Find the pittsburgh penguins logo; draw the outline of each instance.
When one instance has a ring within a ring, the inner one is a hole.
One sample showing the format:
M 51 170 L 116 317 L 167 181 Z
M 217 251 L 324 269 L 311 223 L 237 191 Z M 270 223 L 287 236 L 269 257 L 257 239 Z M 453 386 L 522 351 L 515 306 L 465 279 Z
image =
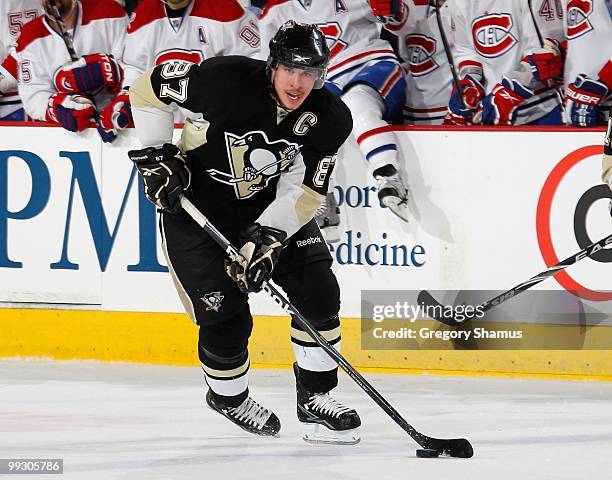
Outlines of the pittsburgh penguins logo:
M 213 310 L 212 311 L 218 312 L 221 306 L 221 303 L 225 296 L 220 292 L 212 292 L 204 294 L 201 299 L 206 306 L 207 311 Z
M 411 34 L 406 37 L 405 42 L 410 73 L 415 77 L 423 76 L 437 69 L 439 66 L 433 58 L 436 52 L 436 40 L 421 34 Z
M 480 55 L 489 58 L 501 56 L 513 48 L 519 42 L 511 32 L 513 25 L 513 20 L 510 14 L 503 13 L 501 14 L 490 14 L 477 18 L 472 24 L 472 34 L 474 46 Z
M 588 18 L 593 11 L 593 0 L 569 0 L 567 7 L 567 35 L 568 39 L 574 39 L 579 37 L 592 30 L 593 27 Z
M 280 175 L 282 171 L 286 170 L 300 150 L 300 145 L 283 140 L 270 142 L 264 131 L 253 131 L 240 136 L 226 132 L 225 136 L 227 153 L 231 170 L 231 174 L 214 169 L 207 170 L 212 179 L 233 186 L 237 199 L 247 199 L 266 187 L 271 179 Z

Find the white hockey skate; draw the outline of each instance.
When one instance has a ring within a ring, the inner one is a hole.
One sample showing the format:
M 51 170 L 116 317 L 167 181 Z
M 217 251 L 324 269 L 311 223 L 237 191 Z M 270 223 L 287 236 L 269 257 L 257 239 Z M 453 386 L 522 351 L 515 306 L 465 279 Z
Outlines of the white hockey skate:
M 395 215 L 405 222 L 409 222 L 408 199 L 408 190 L 403 181 L 398 171 L 392 165 L 388 165 L 376 170 L 374 177 L 377 183 L 378 197 L 380 202 L 388 208 Z

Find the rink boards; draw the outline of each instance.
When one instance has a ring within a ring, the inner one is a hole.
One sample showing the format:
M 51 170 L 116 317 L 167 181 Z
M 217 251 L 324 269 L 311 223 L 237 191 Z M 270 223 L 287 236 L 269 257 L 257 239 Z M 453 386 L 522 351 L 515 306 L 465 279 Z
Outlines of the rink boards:
M 412 195 L 410 209 L 415 220 L 406 226 L 381 208 L 366 172 L 367 167 L 353 142 L 348 144 L 337 172 L 337 192 L 342 210 L 342 239 L 332 250 L 342 291 L 343 351 L 358 366 L 423 370 L 591 375 L 612 376 L 610 350 L 453 351 L 453 344 L 424 349 L 362 349 L 361 298 L 362 290 L 505 290 L 582 248 L 587 240 L 595 241 L 611 232 L 605 188 L 599 183 L 603 130 L 445 130 L 437 128 L 397 131 Z M 195 364 L 195 328 L 185 317 L 165 267 L 153 208 L 139 194 L 137 177 L 125 153 L 139 144 L 130 133 L 111 146 L 102 144 L 94 130 L 76 136 L 52 127 L 1 127 L 0 162 L 0 302 L 7 308 L 0 313 L 0 354 L 65 358 L 92 358 L 174 364 Z M 594 260 L 586 259 L 541 286 L 549 290 L 578 290 L 577 303 L 604 313 L 612 298 L 609 251 Z M 287 320 L 272 301 L 261 293 L 251 298 L 251 310 L 257 317 L 250 358 L 254 364 L 286 364 L 291 361 Z M 609 317 L 604 316 L 586 329 L 581 348 L 598 348 L 594 339 L 611 337 Z

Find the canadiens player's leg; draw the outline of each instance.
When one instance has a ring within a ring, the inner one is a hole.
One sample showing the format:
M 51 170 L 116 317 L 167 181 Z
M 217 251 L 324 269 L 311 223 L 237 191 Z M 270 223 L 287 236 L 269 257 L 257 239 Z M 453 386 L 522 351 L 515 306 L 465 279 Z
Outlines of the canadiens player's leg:
M 359 430 L 361 422 L 359 416 L 355 410 L 341 403 L 331 396 L 330 391 L 337 386 L 338 365 L 313 340 L 296 322 L 292 320 L 291 331 L 291 339 L 297 362 L 294 366 L 297 396 L 297 415 L 304 428 L 303 440 L 314 442 L 354 444 L 360 441 Z M 296 307 L 335 348 L 340 349 L 340 324 L 338 316 L 340 303 L 338 283 L 331 269 L 332 259 L 315 222 L 311 221 L 291 238 L 289 246 L 283 251 L 273 279 L 285 290 L 290 300 Z
M 408 220 L 407 202 L 408 198 L 408 190 L 400 174 L 400 164 L 396 137 L 393 132 L 376 131 L 381 127 L 387 126 L 389 121 L 400 117 L 405 91 L 405 83 L 400 65 L 394 62 L 384 61 L 367 65 L 344 86 L 343 100 L 352 112 L 354 124 L 353 132 L 364 157 L 368 162 L 369 168 L 377 182 L 379 200 L 404 221 Z
M 248 384 L 249 362 L 247 346 L 252 327 L 252 320 L 246 297 L 226 274 L 224 265 L 225 255 L 212 238 L 202 233 L 198 225 L 184 214 L 172 215 L 163 213 L 160 220 L 163 246 L 169 269 L 183 305 L 193 321 L 199 325 L 198 353 L 209 389 L 206 395 L 206 401 L 209 406 L 245 430 L 260 435 L 276 435 L 280 429 L 280 421 L 274 413 L 260 405 L 249 396 Z

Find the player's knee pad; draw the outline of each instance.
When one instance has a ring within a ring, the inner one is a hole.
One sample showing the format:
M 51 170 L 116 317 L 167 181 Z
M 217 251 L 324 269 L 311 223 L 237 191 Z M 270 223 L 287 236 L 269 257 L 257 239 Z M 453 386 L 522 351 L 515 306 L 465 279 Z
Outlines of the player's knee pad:
M 304 267 L 303 274 L 291 274 L 292 278 L 283 282 L 283 286 L 291 301 L 297 308 L 303 316 L 316 326 L 320 322 L 324 322 L 337 315 L 340 307 L 340 289 L 336 278 L 331 268 L 331 261 L 324 260 L 312 263 Z
M 369 86 L 377 92 L 384 102 L 384 111 L 382 115 L 382 119 L 390 123 L 401 120 L 402 110 L 405 103 L 406 85 L 404 73 L 398 62 L 390 61 L 379 61 L 367 65 L 345 85 L 344 90 L 347 93 L 356 86 L 360 84 Z
M 252 317 L 247 304 L 233 315 L 221 323 L 205 324 L 200 325 L 198 345 L 198 352 L 200 360 L 203 364 L 218 365 L 220 367 L 225 364 L 224 369 L 231 365 L 242 364 L 248 356 L 247 351 L 248 341 L 252 331 L 253 323 Z

